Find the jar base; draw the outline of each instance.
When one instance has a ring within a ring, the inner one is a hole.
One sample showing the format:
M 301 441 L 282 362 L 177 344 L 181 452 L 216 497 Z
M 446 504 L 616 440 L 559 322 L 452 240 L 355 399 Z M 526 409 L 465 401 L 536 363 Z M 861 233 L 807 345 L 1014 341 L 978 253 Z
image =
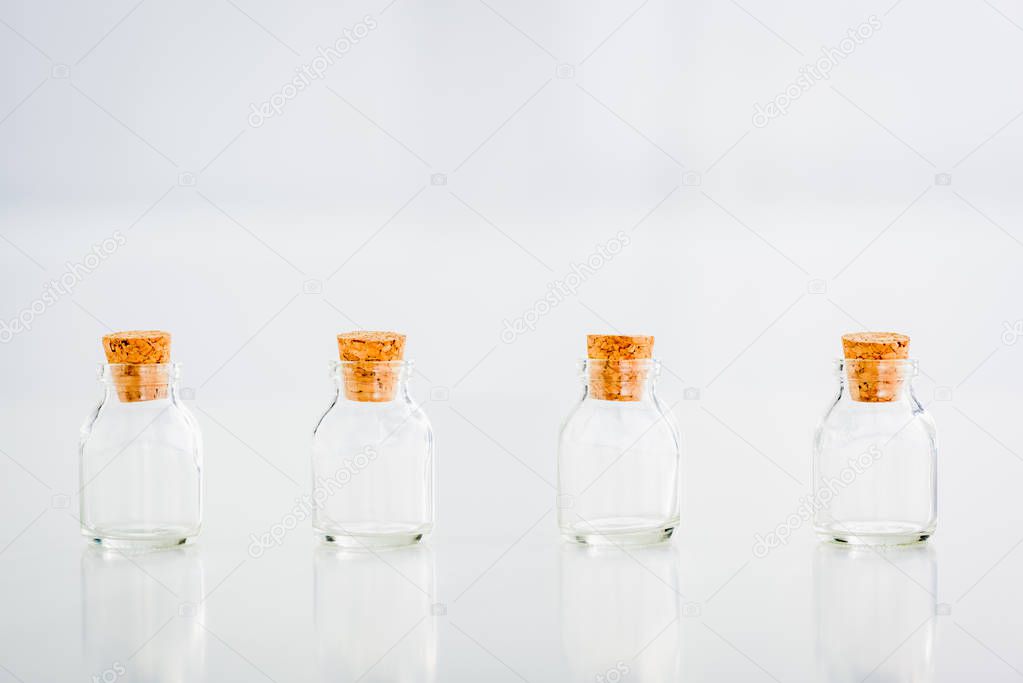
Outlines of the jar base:
M 98 545 L 115 550 L 156 550 L 160 548 L 173 548 L 188 542 L 187 538 L 154 539 L 147 541 L 127 541 L 123 539 L 106 539 L 93 537 L 92 542 Z
M 170 527 L 148 528 L 122 527 L 117 526 L 94 529 L 82 528 L 82 534 L 93 543 L 106 548 L 122 550 L 143 550 L 173 547 L 185 544 L 191 538 L 199 534 L 197 529 L 185 527 Z
M 388 548 L 412 545 L 420 542 L 425 538 L 426 534 L 422 532 L 403 534 L 367 535 L 328 533 L 320 533 L 321 541 L 346 548 L 358 549 L 375 548 Z
M 664 542 L 671 538 L 678 524 L 677 520 L 664 524 L 636 528 L 638 525 L 611 522 L 603 523 L 599 520 L 590 523 L 580 524 L 569 527 L 563 527 L 561 531 L 562 538 L 566 541 L 587 545 L 602 546 L 632 546 L 649 545 Z
M 822 540 L 843 545 L 868 546 L 891 546 L 917 544 L 927 541 L 933 533 L 933 529 L 921 529 L 915 525 L 891 522 L 860 522 L 844 524 L 839 527 L 816 528 L 817 535 Z
M 339 524 L 334 530 L 314 527 L 314 531 L 324 542 L 348 548 L 385 548 L 412 545 L 422 541 L 432 529 L 431 525 L 398 522 L 390 523 L 364 523 Z
M 174 547 L 183 545 L 188 541 L 188 537 L 167 537 L 147 539 L 133 539 L 111 538 L 102 537 L 91 535 L 87 535 L 93 543 L 103 547 L 118 550 L 147 550 Z

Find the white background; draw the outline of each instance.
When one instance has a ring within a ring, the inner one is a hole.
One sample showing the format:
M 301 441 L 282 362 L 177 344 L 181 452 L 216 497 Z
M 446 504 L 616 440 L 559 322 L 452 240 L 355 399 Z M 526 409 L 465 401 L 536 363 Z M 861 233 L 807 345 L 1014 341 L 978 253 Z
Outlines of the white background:
M 1021 201 L 1023 10 L 1009 1 L 821 3 L 495 0 L 271 3 L 255 0 L 23 3 L 0 1 L 0 319 L 33 318 L 0 349 L 0 587 L 0 681 L 88 680 L 109 670 L 125 680 L 316 680 L 596 680 L 620 661 L 626 680 L 958 680 L 1023 678 L 1023 636 L 1020 375 Z M 335 333 L 357 328 L 402 330 L 420 370 L 412 389 L 435 424 L 440 458 L 439 526 L 428 547 L 370 563 L 318 554 L 306 522 L 257 560 L 248 554 L 249 537 L 282 520 L 309 481 L 309 434 L 331 393 L 325 365 L 336 355 Z M 765 559 L 753 558 L 753 538 L 782 524 L 806 493 L 811 431 L 836 389 L 830 366 L 843 332 L 866 328 L 905 331 L 924 372 L 916 390 L 939 424 L 939 528 L 929 547 L 894 555 L 834 555 L 805 528 Z M 169 329 L 206 439 L 206 529 L 193 549 L 130 561 L 93 554 L 78 537 L 76 445 L 79 425 L 98 395 L 93 372 L 105 331 L 137 328 Z M 588 332 L 652 333 L 666 370 L 658 387 L 687 437 L 682 530 L 668 548 L 590 556 L 560 546 L 553 516 L 556 430 L 579 393 L 574 369 Z M 377 27 L 264 125 L 250 126 L 251 106 L 266 101 L 318 53 L 369 14 Z M 511 344 L 501 331 L 620 230 L 631 244 Z M 872 14 L 882 26 L 764 127 L 753 125 L 754 105 L 768 103 Z M 49 282 L 117 233 L 126 242 L 44 311 L 26 314 Z

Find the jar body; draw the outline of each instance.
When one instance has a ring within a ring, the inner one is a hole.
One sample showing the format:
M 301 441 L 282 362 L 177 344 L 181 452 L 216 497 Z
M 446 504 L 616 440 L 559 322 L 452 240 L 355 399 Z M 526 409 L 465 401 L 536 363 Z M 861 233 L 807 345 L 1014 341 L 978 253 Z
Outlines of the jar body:
M 851 544 L 874 545 L 894 545 L 924 541 L 934 533 L 937 517 L 937 438 L 934 424 L 913 393 L 910 377 L 916 370 L 910 361 L 872 361 L 876 363 L 903 363 L 907 377 L 899 381 L 889 401 L 855 401 L 855 393 L 848 390 L 845 372 L 840 370 L 841 387 L 838 396 L 818 428 L 815 439 L 812 471 L 815 531 L 824 539 Z
M 148 394 L 157 398 L 127 401 L 123 391 L 119 392 L 112 372 L 117 370 L 116 364 L 103 366 L 104 398 L 82 426 L 80 445 L 80 516 L 82 533 L 97 543 L 115 547 L 155 547 L 180 544 L 197 535 L 201 528 L 203 502 L 202 443 L 197 421 L 179 399 L 176 367 L 166 366 L 165 382 Z
M 435 515 L 434 490 L 435 471 L 433 430 L 428 419 L 407 393 L 407 378 L 410 368 L 403 367 L 392 398 L 375 401 L 352 400 L 346 396 L 341 378 L 337 397 L 316 426 L 313 436 L 313 529 L 325 541 L 353 547 L 398 546 L 418 542 L 433 530 Z
M 657 400 L 653 388 L 656 367 L 652 361 L 644 361 L 651 365 L 642 390 L 634 400 L 606 400 L 598 398 L 588 385 L 583 398 L 564 423 L 560 434 L 558 454 L 558 516 L 561 533 L 566 540 L 594 545 L 655 543 L 670 538 L 679 522 L 679 491 L 680 441 L 673 419 Z M 584 363 L 584 375 L 588 376 L 594 361 Z

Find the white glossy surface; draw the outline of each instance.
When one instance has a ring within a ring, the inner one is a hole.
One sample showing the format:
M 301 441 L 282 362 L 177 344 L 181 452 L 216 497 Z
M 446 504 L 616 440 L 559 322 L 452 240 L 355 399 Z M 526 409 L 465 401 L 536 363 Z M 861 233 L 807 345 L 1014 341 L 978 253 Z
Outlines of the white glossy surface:
M 996 681 L 1012 681 L 1023 666 L 1017 644 L 1022 634 L 1018 534 L 1020 518 L 1008 484 L 988 480 L 996 465 L 1018 467 L 1010 454 L 976 447 L 966 459 L 964 446 L 978 443 L 972 426 L 945 413 L 946 475 L 941 488 L 943 514 L 936 537 L 925 546 L 883 552 L 819 545 L 806 524 L 783 546 L 764 553 L 754 539 L 783 523 L 804 492 L 695 405 L 679 414 L 690 438 L 682 529 L 671 543 L 653 547 L 589 549 L 560 542 L 555 523 L 553 492 L 496 446 L 484 446 L 474 430 L 437 403 L 431 410 L 447 433 L 440 526 L 428 544 L 405 549 L 353 553 L 315 542 L 307 520 L 284 535 L 279 546 L 256 547 L 251 540 L 285 518 L 302 489 L 262 462 L 247 447 L 209 421 L 211 512 L 198 544 L 126 558 L 81 540 L 70 509 L 51 507 L 51 492 L 29 478 L 7 496 L 6 547 L 0 555 L 4 612 L 0 659 L 11 681 L 82 680 L 122 664 L 125 680 L 360 680 L 470 680 L 591 681 L 622 664 L 634 680 L 864 680 L 957 681 L 968 673 Z M 751 409 L 740 417 L 750 431 L 770 430 L 769 417 Z M 483 507 L 472 495 L 481 486 L 505 503 Z M 251 402 L 240 409 L 267 422 L 275 413 Z M 960 502 L 977 495 L 978 487 L 991 492 L 972 506 Z M 474 484 L 458 469 L 475 467 Z M 287 462 L 298 473 L 304 465 L 297 456 Z M 489 521 L 469 514 L 473 510 L 490 512 Z M 7 482 L 26 476 L 8 468 Z M 997 508 L 1003 520 L 983 515 Z M 250 424 L 240 412 L 233 421 Z

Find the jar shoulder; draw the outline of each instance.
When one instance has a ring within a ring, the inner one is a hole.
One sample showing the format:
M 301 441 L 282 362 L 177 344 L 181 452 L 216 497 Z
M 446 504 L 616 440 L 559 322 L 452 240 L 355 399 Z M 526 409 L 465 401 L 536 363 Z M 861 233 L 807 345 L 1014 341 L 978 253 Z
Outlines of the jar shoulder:
M 825 426 L 844 422 L 869 420 L 878 421 L 891 420 L 914 421 L 924 425 L 934 425 L 933 420 L 929 412 L 913 397 L 898 401 L 877 403 L 852 401 L 846 397 L 839 397 L 830 404 L 819 424 Z
M 392 401 L 385 404 L 361 404 L 350 401 L 335 400 L 326 410 L 318 421 L 313 431 L 313 440 L 340 433 L 351 433 L 369 430 L 397 435 L 405 435 L 417 433 L 432 438 L 433 430 L 431 422 L 425 412 L 414 401 Z
M 177 441 L 201 449 L 201 432 L 198 421 L 190 410 L 178 400 L 154 402 L 150 405 L 139 404 L 123 405 L 106 399 L 99 401 L 83 423 L 80 432 L 80 443 L 83 448 L 89 443 L 98 441 L 141 440 L 154 439 L 164 441 Z
M 910 439 L 915 437 L 934 442 L 937 437 L 937 428 L 930 414 L 913 396 L 901 401 L 886 403 L 855 402 L 841 397 L 834 401 L 820 421 L 816 431 L 816 440 L 819 446 L 824 441 L 874 435 L 884 435 L 886 439 Z
M 621 442 L 627 446 L 639 439 L 658 439 L 669 441 L 677 447 L 679 440 L 679 431 L 672 414 L 656 401 L 626 402 L 586 399 L 576 404 L 563 422 L 560 434 L 560 441 L 588 441 L 593 440 Z

